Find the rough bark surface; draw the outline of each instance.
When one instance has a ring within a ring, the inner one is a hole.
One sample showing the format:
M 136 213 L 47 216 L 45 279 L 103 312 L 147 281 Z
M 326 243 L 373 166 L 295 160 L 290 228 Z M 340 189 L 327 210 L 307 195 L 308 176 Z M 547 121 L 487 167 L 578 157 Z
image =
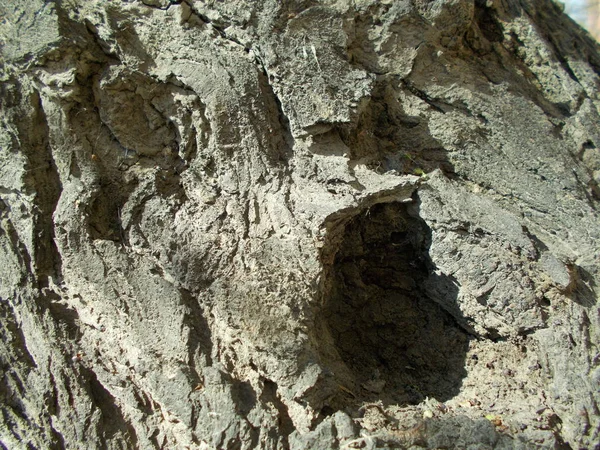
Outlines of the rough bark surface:
M 516 448 L 593 448 L 600 439 L 600 317 L 598 307 L 600 275 L 600 58 L 597 45 L 549 0 L 140 0 L 18 0 L 1 4 L 0 141 L 0 335 L 0 449 L 141 449 Z

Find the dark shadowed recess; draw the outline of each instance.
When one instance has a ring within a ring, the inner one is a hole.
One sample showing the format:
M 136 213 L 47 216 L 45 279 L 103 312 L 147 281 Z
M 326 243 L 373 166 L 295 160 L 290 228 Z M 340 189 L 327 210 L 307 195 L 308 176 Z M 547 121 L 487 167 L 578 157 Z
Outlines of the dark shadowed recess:
M 443 112 L 440 106 L 447 109 L 451 107 L 440 102 L 434 102 L 424 93 L 408 82 L 400 82 L 396 77 L 379 76 L 375 84 L 368 103 L 364 106 L 355 126 L 351 127 L 338 126 L 337 130 L 346 146 L 350 149 L 350 167 L 354 168 L 357 164 L 364 164 L 372 170 L 380 174 L 392 171 L 402 174 L 415 174 L 419 175 L 438 169 L 448 176 L 452 176 L 455 170 L 448 157 L 448 152 L 440 142 L 432 136 L 427 120 L 422 117 L 409 114 L 398 98 L 401 91 L 410 96 L 418 96 L 429 104 L 430 109 Z
M 324 413 L 369 401 L 379 400 L 400 405 L 416 404 L 428 397 L 445 401 L 457 395 L 466 374 L 465 361 L 469 340 L 468 334 L 458 325 L 457 320 L 430 297 L 424 287 L 425 281 L 444 284 L 447 296 L 457 297 L 458 289 L 455 283 L 433 274 L 434 266 L 429 256 L 431 241 L 431 230 L 419 216 L 417 207 L 412 204 L 394 202 L 376 204 L 355 214 L 339 229 L 340 237 L 328 243 L 336 246 L 331 264 L 325 271 L 323 316 L 331 339 L 323 344 L 323 362 L 332 368 L 341 390 L 324 409 Z
M 94 372 L 87 368 L 82 368 L 81 372 L 88 381 L 86 388 L 95 405 L 101 412 L 101 419 L 98 426 L 99 438 L 99 448 L 108 448 L 109 442 L 114 441 L 120 442 L 123 446 L 126 443 L 130 444 L 133 448 L 137 447 L 138 440 L 136 432 L 123 414 L 115 399 L 112 395 L 101 383 Z

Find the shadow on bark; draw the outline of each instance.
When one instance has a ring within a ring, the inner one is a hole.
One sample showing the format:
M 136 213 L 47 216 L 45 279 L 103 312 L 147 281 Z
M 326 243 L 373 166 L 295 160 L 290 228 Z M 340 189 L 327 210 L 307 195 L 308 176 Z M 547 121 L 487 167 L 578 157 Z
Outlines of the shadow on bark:
M 323 361 L 331 370 L 341 390 L 323 410 L 325 414 L 367 401 L 377 400 L 402 405 L 419 403 L 429 396 L 443 402 L 457 395 L 461 388 L 462 379 L 466 376 L 465 359 L 468 348 L 469 336 L 459 325 L 461 318 L 453 316 L 438 304 L 426 285 L 433 283 L 444 286 L 446 302 L 449 296 L 456 300 L 459 287 L 451 280 L 433 272 L 435 268 L 429 256 L 431 241 L 431 230 L 419 216 L 416 206 L 394 202 L 377 204 L 352 216 L 340 230 L 337 239 L 331 241 L 329 245 L 337 245 L 323 281 L 324 303 L 322 313 L 326 338 L 323 343 Z

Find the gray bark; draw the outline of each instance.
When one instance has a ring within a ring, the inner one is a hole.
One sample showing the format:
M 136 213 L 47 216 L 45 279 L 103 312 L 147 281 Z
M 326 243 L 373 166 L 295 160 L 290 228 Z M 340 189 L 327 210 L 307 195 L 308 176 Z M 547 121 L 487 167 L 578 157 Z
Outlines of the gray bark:
M 0 448 L 146 449 L 159 448 L 229 449 L 430 448 L 593 448 L 600 439 L 600 316 L 598 308 L 600 273 L 599 47 L 550 0 L 275 0 L 255 1 L 145 0 L 18 0 L 1 2 L 0 141 L 0 334 Z

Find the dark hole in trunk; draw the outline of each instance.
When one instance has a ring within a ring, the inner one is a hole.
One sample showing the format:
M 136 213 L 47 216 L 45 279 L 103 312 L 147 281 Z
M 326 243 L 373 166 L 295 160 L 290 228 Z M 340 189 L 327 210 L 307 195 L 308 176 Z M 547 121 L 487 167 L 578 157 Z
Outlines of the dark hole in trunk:
M 455 300 L 458 292 L 456 285 L 438 274 L 432 275 L 435 268 L 429 257 L 432 231 L 419 216 L 416 206 L 399 203 L 382 203 L 358 213 L 337 229 L 338 238 L 329 240 L 329 245 L 338 247 L 329 249 L 332 263 L 325 269 L 323 318 L 330 338 L 325 344 L 324 360 L 329 359 L 332 371 L 341 390 L 328 407 L 341 408 L 349 404 L 378 399 L 397 404 L 417 404 L 429 396 L 443 402 L 457 395 L 465 374 L 465 356 L 468 349 L 468 335 L 457 323 L 454 317 L 441 307 L 427 292 L 434 292 L 426 288 L 427 283 L 443 283 L 445 294 Z

